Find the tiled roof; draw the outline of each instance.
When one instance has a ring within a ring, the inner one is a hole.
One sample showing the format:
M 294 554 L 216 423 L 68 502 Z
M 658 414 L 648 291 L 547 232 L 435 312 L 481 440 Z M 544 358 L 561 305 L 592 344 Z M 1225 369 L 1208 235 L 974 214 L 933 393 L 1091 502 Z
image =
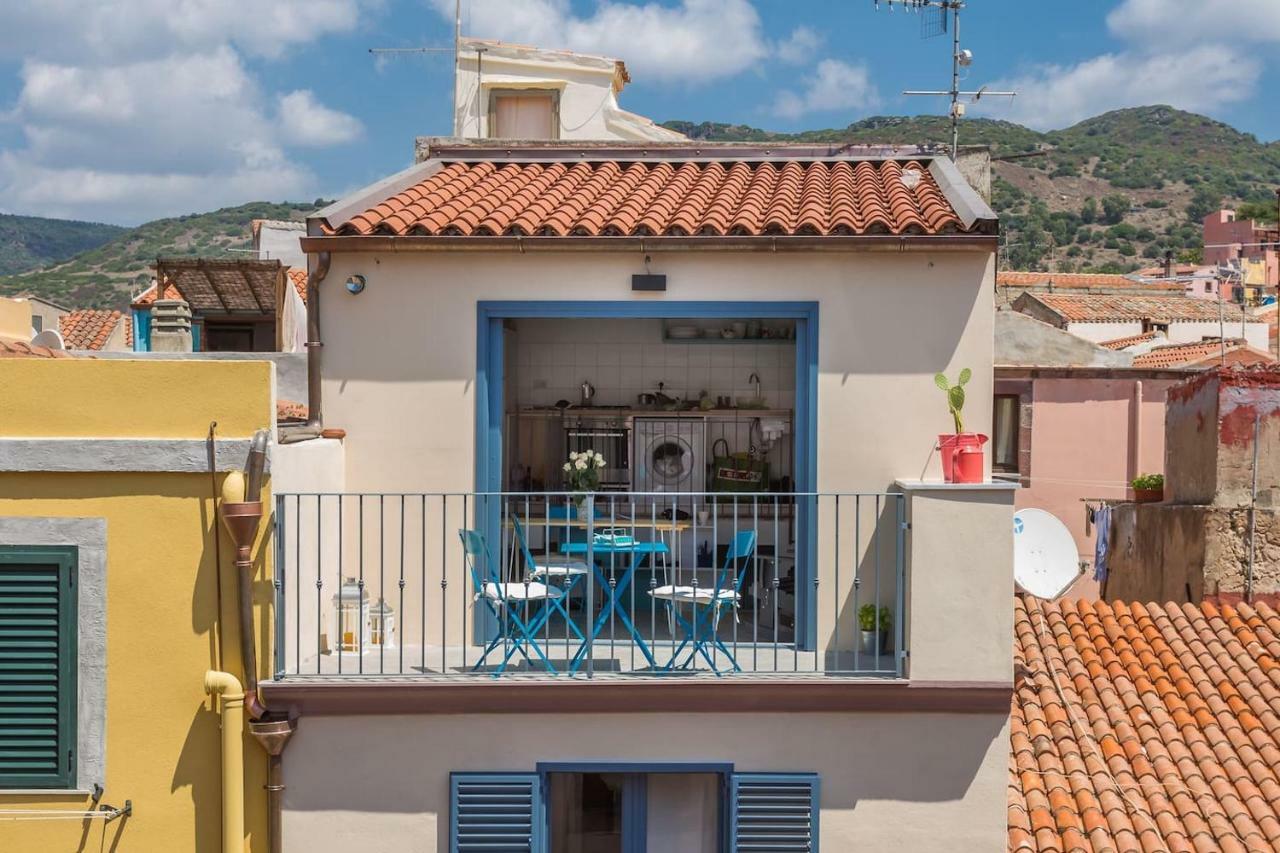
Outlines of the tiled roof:
M 307 281 L 308 275 L 306 269 L 297 267 L 289 267 L 285 269 L 289 280 L 292 284 L 304 304 L 307 302 Z
M 1151 289 L 1153 284 L 1140 282 L 1123 275 L 1113 274 L 1069 273 L 1021 271 L 997 271 L 997 286 L 1051 286 L 1064 289 L 1100 287 L 1121 287 Z M 1155 285 L 1159 287 L 1182 291 L 1182 285 Z
M 1139 334 L 1106 341 L 1099 343 L 1099 346 L 1112 350 L 1122 350 L 1132 346 L 1149 342 L 1163 336 L 1160 332 L 1152 331 Z
M 691 236 L 926 234 L 966 233 L 966 228 L 924 162 L 886 159 L 754 161 L 727 158 L 717 161 L 552 160 L 544 162 L 450 161 L 418 183 L 344 221 L 327 223 L 327 233 L 340 235 Z M 975 228 L 994 228 L 992 220 L 976 220 Z
M 1129 322 L 1147 320 L 1158 322 L 1217 322 L 1219 318 L 1218 302 L 1182 296 L 1109 295 L 1089 294 L 1071 295 L 1026 292 L 1019 299 L 1035 299 L 1069 322 Z M 1241 312 L 1237 306 L 1225 307 L 1225 316 L 1229 322 L 1240 322 Z
M 154 280 L 152 285 L 135 299 L 132 303 L 133 306 L 140 307 L 153 304 L 158 299 L 156 282 Z M 172 282 L 167 282 L 164 289 L 163 299 L 168 300 L 180 300 L 184 298 Z
M 308 416 L 308 407 L 304 404 L 296 401 L 280 398 L 276 402 L 277 412 L 277 421 L 293 421 L 300 420 L 305 421 Z
M 1134 357 L 1133 366 L 1153 368 L 1188 366 L 1220 362 L 1224 345 L 1219 339 L 1207 339 L 1197 342 L 1160 346 Z M 1275 361 L 1269 354 L 1249 347 L 1243 339 L 1228 339 L 1225 343 L 1228 364 L 1269 364 Z
M 68 351 L 54 349 L 42 346 L 34 346 L 28 342 L 23 340 L 7 338 L 0 338 L 0 358 L 63 358 L 74 357 Z
M 67 347 L 72 349 L 101 350 L 107 343 L 111 335 L 123 317 L 121 311 L 104 309 L 81 309 L 69 313 L 60 319 L 60 331 Z
M 1010 720 L 1011 746 L 1008 797 L 1008 850 L 1041 853 L 1076 851 L 1268 851 L 1280 849 L 1280 614 L 1266 605 L 1150 605 L 1076 601 L 1048 602 L 1019 596 L 1015 601 L 1015 688 Z

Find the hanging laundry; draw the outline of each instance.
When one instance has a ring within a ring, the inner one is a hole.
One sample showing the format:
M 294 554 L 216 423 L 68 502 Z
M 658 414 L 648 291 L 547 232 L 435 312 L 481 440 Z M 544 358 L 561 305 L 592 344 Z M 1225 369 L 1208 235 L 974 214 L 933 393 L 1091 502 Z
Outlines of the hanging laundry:
M 1106 579 L 1108 570 L 1107 565 L 1110 531 L 1110 524 L 1112 508 L 1109 504 L 1103 504 L 1094 514 L 1094 521 L 1097 531 L 1094 567 L 1094 579 L 1103 583 Z

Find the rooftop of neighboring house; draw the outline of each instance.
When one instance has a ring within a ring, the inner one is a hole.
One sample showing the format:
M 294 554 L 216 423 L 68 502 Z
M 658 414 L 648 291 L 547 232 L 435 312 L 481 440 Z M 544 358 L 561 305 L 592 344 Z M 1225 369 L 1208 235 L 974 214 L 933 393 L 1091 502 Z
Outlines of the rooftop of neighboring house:
M 157 261 L 157 273 L 150 286 L 131 301 L 134 308 L 147 308 L 158 299 L 186 301 L 193 312 L 220 313 L 271 314 L 275 312 L 277 276 L 282 272 L 279 260 L 175 258 Z M 300 272 L 302 285 L 291 267 L 285 269 L 289 282 L 297 289 L 305 302 L 305 271 Z M 164 281 L 163 293 L 158 290 L 157 281 Z
M 1140 334 L 1099 342 L 1099 346 L 1115 351 L 1123 350 L 1139 346 L 1153 344 L 1165 338 L 1162 332 L 1150 331 Z
M 478 51 L 483 53 L 482 63 L 489 65 L 491 69 L 500 68 L 503 60 L 542 65 L 557 65 L 574 66 L 589 70 L 604 71 L 610 73 L 615 94 L 619 92 L 632 80 L 623 60 L 601 55 L 584 53 L 563 49 L 543 48 L 535 46 L 489 39 L 463 37 L 459 43 L 459 61 L 474 63 Z
M 42 304 L 57 311 L 61 311 L 65 312 L 71 310 L 64 306 L 54 302 L 46 298 L 30 292 L 25 292 L 17 295 L 16 298 L 23 299 L 32 302 L 37 302 Z
M 108 346 L 113 334 L 122 323 L 124 328 L 123 343 L 126 349 L 132 347 L 132 324 L 122 312 L 112 309 L 80 309 L 69 312 L 59 319 L 59 330 L 68 349 L 91 350 L 102 350 Z
M 1135 355 L 1133 361 L 1134 367 L 1181 367 L 1210 366 L 1222 363 L 1229 365 L 1263 365 L 1275 363 L 1276 359 L 1270 354 L 1249 346 L 1245 340 L 1239 338 L 1222 340 L 1215 338 L 1208 338 L 1198 342 L 1175 344 L 1154 347 L 1146 352 Z
M 1168 282 L 1145 282 L 1125 275 L 1113 274 L 1043 272 L 1028 271 L 998 271 L 996 286 L 1014 288 L 1043 288 L 1049 290 L 1064 290 L 1090 292 L 1108 292 L 1117 291 L 1126 293 L 1143 290 L 1180 293 L 1184 290 L 1180 284 Z
M 1068 294 L 1023 292 L 1015 303 L 1016 310 L 1039 307 L 1063 322 L 1072 323 L 1149 321 L 1162 323 L 1179 322 L 1217 322 L 1221 316 L 1218 302 L 1181 296 Z M 1223 307 L 1224 315 L 1233 322 L 1240 322 L 1242 308 L 1234 304 Z
M 1007 849 L 1016 853 L 1065 853 L 1069 851 L 1234 850 L 1280 850 L 1280 668 L 1280 614 L 1265 604 L 1132 604 L 1078 601 L 1047 602 L 1020 595 L 1015 601 L 1014 694 L 1011 710 Z
M 0 337 L 0 358 L 66 358 L 75 356 L 66 350 L 34 345 L 25 340 Z
M 313 234 L 342 237 L 443 238 L 655 238 L 914 237 L 994 235 L 997 218 L 947 159 L 913 147 L 843 152 L 828 146 L 779 146 L 698 144 L 593 145 L 540 143 L 502 146 L 438 144 L 419 165 L 318 212 L 311 220 Z

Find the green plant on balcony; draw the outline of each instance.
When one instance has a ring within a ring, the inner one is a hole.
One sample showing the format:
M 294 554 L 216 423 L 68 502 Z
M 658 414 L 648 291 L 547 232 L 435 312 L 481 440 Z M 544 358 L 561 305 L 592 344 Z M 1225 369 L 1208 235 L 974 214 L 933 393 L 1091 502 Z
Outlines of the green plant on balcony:
M 1163 474 L 1142 474 L 1132 480 L 1131 485 L 1134 491 L 1134 499 L 1138 502 L 1159 502 L 1163 500 L 1164 478 Z
M 892 627 L 892 614 L 888 607 L 871 604 L 865 604 L 858 609 L 858 619 L 860 630 L 859 650 L 863 653 L 870 654 L 882 653 L 888 649 L 888 637 Z
M 971 380 L 972 372 L 969 368 L 963 368 L 958 375 L 958 380 L 955 385 L 951 385 L 945 374 L 940 372 L 935 375 L 934 379 L 936 386 L 946 394 L 948 409 L 953 418 L 956 435 L 964 432 L 963 426 L 962 413 L 965 401 L 964 386 Z

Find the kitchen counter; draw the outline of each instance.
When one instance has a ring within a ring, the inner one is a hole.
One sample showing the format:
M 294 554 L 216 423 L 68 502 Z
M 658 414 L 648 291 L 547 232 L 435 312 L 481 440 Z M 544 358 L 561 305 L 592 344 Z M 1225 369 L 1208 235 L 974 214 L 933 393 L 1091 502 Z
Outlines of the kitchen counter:
M 773 417 L 790 418 L 794 412 L 790 409 L 775 409 L 737 408 L 702 410 L 682 410 L 670 411 L 661 409 L 632 407 L 589 407 L 571 406 L 563 410 L 552 407 L 528 407 L 518 410 L 519 415 L 543 415 L 548 417 L 579 418 L 623 418 L 646 417 L 670 419 L 679 418 L 697 418 L 746 419 L 760 417 Z

